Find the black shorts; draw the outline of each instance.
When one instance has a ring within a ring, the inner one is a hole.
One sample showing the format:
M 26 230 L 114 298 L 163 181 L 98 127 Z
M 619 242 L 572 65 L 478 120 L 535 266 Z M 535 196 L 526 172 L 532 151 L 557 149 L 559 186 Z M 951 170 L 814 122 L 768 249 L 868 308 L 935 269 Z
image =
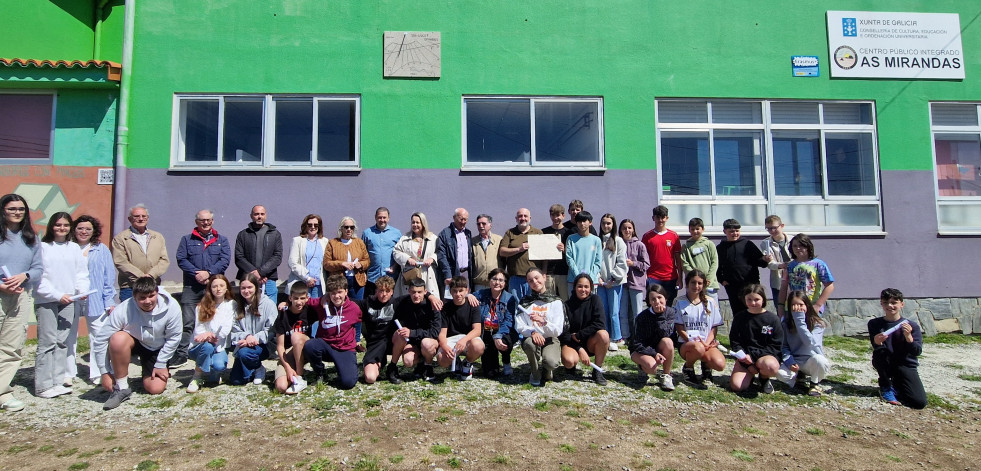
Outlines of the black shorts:
M 146 378 L 151 377 L 160 350 L 149 350 L 138 340 L 134 339 L 134 346 L 131 352 L 131 356 L 138 356 L 142 370 L 141 373 L 142 378 Z
M 366 351 L 362 360 L 362 366 L 373 363 L 385 364 L 388 356 L 392 351 L 392 345 L 390 341 L 384 340 L 378 340 L 380 341 L 369 342 L 366 347 Z
M 587 345 L 589 340 L 592 336 L 588 337 L 580 342 L 575 341 L 570 339 L 570 340 L 563 344 L 563 346 L 567 346 L 571 348 L 577 352 L 581 348 L 585 349 L 589 356 L 595 356 L 595 353 L 590 350 Z

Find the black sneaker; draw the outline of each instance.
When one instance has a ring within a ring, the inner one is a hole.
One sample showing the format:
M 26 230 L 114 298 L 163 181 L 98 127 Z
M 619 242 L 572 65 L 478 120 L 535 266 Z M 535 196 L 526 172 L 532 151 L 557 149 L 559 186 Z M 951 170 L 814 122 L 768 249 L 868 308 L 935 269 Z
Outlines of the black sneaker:
M 399 369 L 397 365 L 398 364 L 390 363 L 387 367 L 386 371 L 386 375 L 389 382 L 393 384 L 398 384 L 403 383 L 399 376 Z
M 434 368 L 431 364 L 427 364 L 424 368 L 424 373 L 423 378 L 428 381 L 432 381 L 436 379 L 436 374 L 435 376 Z
M 604 376 L 604 374 L 598 370 L 593 369 L 592 374 L 592 378 L 595 383 L 601 386 L 604 386 L 608 384 L 608 382 Z
M 173 369 L 177 369 L 182 367 L 186 365 L 189 360 L 187 356 L 178 356 L 174 355 L 168 362 L 168 368 Z
M 574 367 L 570 368 L 565 368 L 565 372 L 567 376 L 573 377 L 577 377 L 580 376 L 580 372 L 579 372 L 578 368 Z
M 703 383 L 707 382 L 712 383 L 713 374 L 712 369 L 708 367 L 703 363 L 701 367 L 701 379 Z
M 771 380 L 768 378 L 766 379 L 760 378 L 760 392 L 764 394 L 773 394 L 774 390 Z
M 104 404 L 103 409 L 106 410 L 111 410 L 116 408 L 124 402 L 128 400 L 132 394 L 132 389 L 122 389 L 114 388 L 109 397 Z
M 701 377 L 696 374 L 694 368 L 683 368 L 682 372 L 688 385 L 696 389 L 703 390 L 708 388 L 702 381 Z
M 413 373 L 414 380 L 415 379 L 420 379 L 424 377 L 425 375 L 425 367 L 427 366 L 422 363 L 420 363 L 414 368 Z

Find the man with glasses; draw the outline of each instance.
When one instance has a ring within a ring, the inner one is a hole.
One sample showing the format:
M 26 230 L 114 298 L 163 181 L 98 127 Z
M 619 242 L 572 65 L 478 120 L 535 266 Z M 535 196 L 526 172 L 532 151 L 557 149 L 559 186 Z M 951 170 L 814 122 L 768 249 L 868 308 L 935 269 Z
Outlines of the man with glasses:
M 216 274 L 223 274 L 229 265 L 231 257 L 231 249 L 228 239 L 213 228 L 214 212 L 208 209 L 201 209 L 195 216 L 195 227 L 190 234 L 183 236 L 177 249 L 176 260 L 183 273 L 183 288 L 180 299 L 183 319 L 183 332 L 179 346 L 170 363 L 170 367 L 180 367 L 188 361 L 188 348 L 195 322 L 195 309 L 205 292 L 209 278 Z
M 234 252 L 235 256 L 235 263 L 238 269 L 236 276 L 236 280 L 242 280 L 250 273 L 258 277 L 263 285 L 264 294 L 276 304 L 277 298 L 277 292 L 278 268 L 282 260 L 283 247 L 281 234 L 274 225 L 266 223 L 267 212 L 265 207 L 261 205 L 254 205 L 250 212 L 251 223 L 237 235 Z
M 112 241 L 112 251 L 114 263 L 119 274 L 118 281 L 120 302 L 132 297 L 132 285 L 135 280 L 144 276 L 151 276 L 159 286 L 162 276 L 167 270 L 170 264 L 165 241 L 161 233 L 148 229 L 148 209 L 142 204 L 137 204 L 129 209 L 129 217 L 130 227 L 117 234 Z
M 480 214 L 477 218 L 478 235 L 471 239 L 473 258 L 472 278 L 474 285 L 474 292 L 488 288 L 489 284 L 488 276 L 493 269 L 500 268 L 498 253 L 502 237 L 492 233 L 492 217 L 486 214 Z
M 463 208 L 458 208 L 454 211 L 452 223 L 438 234 L 436 246 L 437 265 L 443 277 L 436 279 L 440 282 L 440 291 L 444 293 L 445 298 L 453 277 L 462 276 L 470 280 L 473 263 L 474 253 L 471 243 L 472 233 L 466 226 L 469 219 L 469 212 Z

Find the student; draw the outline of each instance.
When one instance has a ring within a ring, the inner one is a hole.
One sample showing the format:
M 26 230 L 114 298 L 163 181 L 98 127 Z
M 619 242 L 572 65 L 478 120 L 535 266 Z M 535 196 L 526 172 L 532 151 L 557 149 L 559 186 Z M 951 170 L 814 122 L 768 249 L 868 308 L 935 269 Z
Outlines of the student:
M 214 383 L 220 381 L 220 375 L 227 369 L 228 359 L 226 349 L 230 343 L 230 335 L 235 316 L 235 303 L 231 293 L 228 279 L 222 274 L 210 275 L 206 285 L 207 289 L 195 310 L 195 324 L 192 334 L 189 355 L 196 363 L 193 375 L 187 387 L 187 393 L 195 393 L 199 391 L 204 376 L 208 374 L 208 380 Z
M 582 211 L 575 216 L 578 232 L 568 237 L 565 247 L 566 251 L 565 255 L 569 270 L 567 275 L 568 289 L 572 298 L 573 282 L 577 275 L 585 273 L 590 276 L 594 283 L 598 280 L 602 262 L 602 243 L 599 237 L 590 233 L 593 217 L 588 211 Z
M 648 308 L 639 314 L 635 320 L 634 333 L 630 339 L 629 350 L 631 354 L 631 358 L 641 369 L 645 375 L 652 375 L 656 373 L 658 365 L 662 366 L 662 373 L 658 377 L 661 389 L 671 392 L 675 389 L 671 372 L 674 355 L 674 343 L 672 337 L 674 331 L 677 314 L 673 307 L 668 307 L 666 299 L 667 292 L 661 285 L 651 284 L 647 289 L 647 302 Z
M 717 279 L 717 274 L 719 267 L 719 259 L 716 247 L 710 240 L 703 236 L 704 226 L 702 219 L 695 217 L 690 220 L 688 225 L 691 236 L 684 244 L 680 254 L 683 270 L 685 274 L 695 269 L 702 271 L 708 278 L 707 294 L 718 303 L 718 297 L 719 283 Z
M 629 330 L 626 336 L 631 336 L 634 331 L 635 317 L 644 309 L 645 303 L 646 281 L 646 271 L 650 265 L 649 258 L 646 248 L 637 236 L 635 225 L 631 219 L 625 219 L 620 222 L 619 229 L 620 236 L 624 240 L 626 248 L 626 259 L 627 271 L 625 292 L 621 301 L 621 306 L 619 317 L 621 327 L 628 326 Z
M 232 327 L 231 340 L 234 349 L 233 354 L 237 360 L 233 363 L 229 381 L 233 385 L 241 385 L 250 382 L 258 386 L 263 383 L 267 371 L 261 362 L 270 356 L 272 326 L 278 316 L 273 302 L 261 292 L 263 285 L 260 278 L 253 273 L 246 273 L 246 278 L 240 281 L 239 294 L 236 298 L 237 306 L 237 317 Z
M 560 241 L 557 247 L 562 254 L 560 259 L 542 261 L 543 265 L 542 269 L 546 275 L 546 286 L 550 293 L 557 295 L 560 299 L 565 300 L 569 297 L 567 280 L 569 268 L 565 260 L 565 244 L 569 236 L 577 232 L 574 221 L 569 229 L 564 223 L 565 215 L 565 208 L 560 204 L 552 204 L 549 209 L 551 226 L 541 229 L 543 234 L 555 234 L 559 236 Z
M 793 388 L 803 374 L 809 376 L 808 395 L 818 397 L 823 395 L 818 385 L 830 372 L 831 363 L 823 353 L 823 334 L 825 330 L 825 323 L 813 308 L 808 297 L 802 291 L 793 291 L 788 296 L 789 312 L 783 317 L 784 339 L 782 350 L 783 363 L 778 373 L 778 378 Z
M 280 303 L 280 311 L 273 327 L 273 334 L 275 335 L 277 364 L 274 375 L 274 382 L 275 388 L 278 392 L 289 395 L 297 394 L 307 387 L 307 382 L 302 377 L 306 360 L 303 350 L 305 344 L 312 336 L 312 328 L 319 320 L 318 314 L 308 303 L 311 298 L 310 293 L 320 291 L 321 285 L 311 288 L 305 282 L 297 281 L 289 285 L 289 303 Z
M 805 234 L 799 234 L 791 240 L 791 248 L 794 258 L 787 266 L 786 275 L 788 279 L 787 292 L 797 290 L 805 292 L 810 299 L 815 310 L 823 316 L 824 308 L 834 289 L 834 278 L 827 265 L 823 260 L 816 258 L 814 246 L 810 238 Z
M 544 274 L 540 269 L 534 267 L 529 269 L 526 278 L 531 293 L 521 299 L 515 318 L 516 331 L 523 336 L 522 349 L 526 353 L 531 371 L 528 383 L 534 386 L 539 386 L 545 381 L 551 380 L 555 368 L 561 363 L 561 350 L 559 336 L 563 332 L 564 306 L 560 299 L 546 291 Z
M 770 286 L 774 301 L 778 300 L 781 281 L 788 264 L 793 258 L 790 252 L 790 236 L 784 232 L 784 224 L 778 215 L 770 215 L 765 218 L 765 229 L 770 235 L 760 243 L 760 248 L 764 255 L 770 271 Z M 778 316 L 783 306 L 776 302 L 778 306 Z
M 325 361 L 334 363 L 338 374 L 338 385 L 340 389 L 347 390 L 355 386 L 359 377 L 355 350 L 357 343 L 355 336 L 356 325 L 362 321 L 362 312 L 360 307 L 349 298 L 348 278 L 342 274 L 335 274 L 328 277 L 325 284 L 325 294 L 322 298 L 309 300 L 308 305 L 317 313 L 319 321 L 314 338 L 307 341 L 303 347 L 303 354 L 309 363 L 316 377 L 326 379 Z
M 711 381 L 712 370 L 721 371 L 725 368 L 725 358 L 719 350 L 716 335 L 718 326 L 724 323 L 718 306 L 713 299 L 708 296 L 705 287 L 707 276 L 696 268 L 686 275 L 686 295 L 678 298 L 675 307 L 677 314 L 675 325 L 680 353 L 685 362 L 682 371 L 689 384 L 698 389 L 706 389 L 705 381 Z M 701 376 L 696 376 L 694 366 L 695 361 L 701 361 Z
M 167 364 L 177 350 L 183 331 L 183 319 L 180 304 L 166 292 L 158 290 L 158 284 L 152 276 L 144 276 L 136 279 L 132 284 L 133 296 L 122 302 L 109 314 L 101 328 L 93 334 L 91 347 L 93 363 L 102 373 L 102 387 L 111 393 L 103 406 L 103 410 L 112 410 L 131 397 L 132 391 L 128 384 L 128 371 L 132 356 L 140 357 L 142 384 L 147 393 L 154 395 L 164 393 L 170 375 Z
M 438 364 L 443 367 L 450 367 L 452 362 L 456 362 L 458 356 L 465 355 L 465 359 L 460 366 L 455 367 L 459 380 L 470 380 L 473 376 L 473 363 L 484 353 L 485 345 L 481 338 L 482 332 L 482 322 L 479 308 L 468 303 L 469 285 L 467 278 L 462 276 L 456 276 L 451 279 L 450 290 L 452 302 L 443 304 L 442 315 L 442 324 L 438 338 L 439 346 L 439 353 Z
M 616 220 L 612 214 L 607 213 L 601 217 L 600 226 L 600 237 L 603 245 L 601 269 L 597 280 L 598 292 L 605 313 L 606 323 L 614 341 L 609 344 L 610 351 L 619 351 L 619 346 L 624 345 L 624 338 L 630 338 L 630 325 L 620 325 L 620 307 L 623 291 L 623 286 L 626 282 L 627 271 L 626 256 L 626 245 L 623 239 L 617 236 L 616 229 Z
M 391 361 L 388 367 L 388 376 L 398 375 L 397 362 L 400 357 L 405 367 L 415 367 L 415 376 L 430 381 L 435 379 L 435 374 L 431 362 L 437 351 L 439 344 L 437 339 L 441 328 L 441 320 L 438 310 L 424 301 L 427 296 L 426 282 L 419 278 L 408 281 L 409 302 L 401 302 L 394 311 L 394 320 L 401 325 L 392 336 L 392 350 Z
M 718 279 L 726 290 L 731 309 L 734 314 L 746 310 L 741 294 L 744 287 L 751 284 L 757 284 L 761 281 L 758 268 L 767 268 L 767 263 L 759 247 L 747 239 L 740 239 L 741 224 L 735 219 L 728 219 L 723 222 L 723 226 L 726 239 L 718 244 L 717 249 L 719 261 Z
M 918 362 L 917 358 L 922 352 L 922 331 L 917 323 L 901 316 L 904 305 L 904 294 L 897 289 L 887 288 L 880 293 L 880 302 L 885 316 L 872 319 L 868 322 L 869 337 L 873 347 L 872 364 L 877 373 L 880 395 L 884 401 L 894 405 L 901 404 L 914 409 L 923 409 L 927 404 L 927 396 L 917 370 Z M 885 333 L 896 326 L 900 326 L 888 334 Z
M 375 280 L 373 293 L 363 300 L 355 301 L 361 309 L 363 316 L 363 334 L 366 341 L 366 351 L 362 361 L 365 384 L 374 384 L 381 372 L 381 365 L 387 364 L 387 357 L 392 351 L 391 337 L 395 329 L 393 321 L 395 305 L 393 299 L 395 284 L 395 280 L 386 275 Z M 387 375 L 389 381 L 394 384 L 402 383 L 395 368 L 392 374 Z
M 509 376 L 514 372 L 511 363 L 511 354 L 514 342 L 518 340 L 514 326 L 514 316 L 517 309 L 517 300 L 506 290 L 507 282 L 507 277 L 501 269 L 495 268 L 489 274 L 490 288 L 477 291 L 474 295 L 478 301 L 483 325 L 483 332 L 482 339 L 485 345 L 484 353 L 481 358 L 482 372 L 485 376 L 492 378 L 497 376 L 499 363 L 503 363 L 503 376 Z M 566 287 L 566 283 L 563 278 L 559 283 Z
M 780 355 L 783 342 L 783 330 L 780 320 L 775 313 L 766 310 L 766 290 L 758 283 L 745 286 L 741 294 L 747 309 L 734 315 L 730 331 L 730 348 L 736 356 L 742 355 L 734 364 L 730 380 L 730 387 L 735 392 L 740 392 L 748 389 L 756 375 L 759 375 L 759 391 L 765 394 L 772 394 L 773 388 L 770 378 L 777 375 L 780 363 L 777 359 Z
M 563 330 L 560 336 L 562 362 L 566 369 L 574 371 L 577 363 L 581 363 L 585 366 L 591 366 L 590 356 L 595 356 L 594 365 L 602 367 L 607 351 L 611 345 L 609 333 L 606 329 L 604 309 L 601 298 L 593 293 L 593 282 L 587 274 L 579 274 L 573 282 L 574 289 L 573 294 L 565 304 L 565 318 Z M 608 382 L 600 370 L 592 369 L 591 373 L 593 381 L 602 386 Z

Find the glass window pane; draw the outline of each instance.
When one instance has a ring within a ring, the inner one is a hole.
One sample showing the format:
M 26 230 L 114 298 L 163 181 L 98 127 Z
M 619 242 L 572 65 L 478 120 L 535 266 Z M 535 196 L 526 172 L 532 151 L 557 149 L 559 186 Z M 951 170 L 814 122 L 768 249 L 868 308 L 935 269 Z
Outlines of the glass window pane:
M 978 106 L 974 104 L 935 103 L 931 105 L 932 124 L 936 126 L 978 126 Z
M 217 162 L 218 158 L 218 122 L 219 102 L 215 100 L 183 100 L 181 104 L 182 108 L 182 120 L 185 125 L 183 140 L 184 144 L 184 161 L 193 162 L 202 162 L 206 161 Z
M 778 124 L 819 124 L 819 112 L 817 103 L 801 102 L 777 102 L 771 104 L 771 122 Z
M 703 101 L 662 101 L 657 104 L 658 114 L 657 122 L 666 123 L 708 123 L 707 103 Z
M 981 204 L 941 204 L 938 206 L 940 226 L 946 228 L 977 228 L 981 227 Z
M 975 197 L 981 194 L 981 143 L 981 137 L 977 134 L 936 134 L 935 139 L 935 150 L 939 196 L 970 197 Z
M 223 161 L 230 162 L 260 162 L 262 149 L 262 122 L 263 100 L 226 100 L 225 105 L 223 145 Z
M 530 163 L 531 139 L 530 100 L 467 100 L 465 104 L 467 124 L 467 161 L 471 163 L 478 162 L 521 162 Z
M 661 168 L 663 191 L 664 196 L 685 195 L 711 195 L 711 177 L 708 133 L 661 132 Z
M 795 204 L 778 204 L 774 205 L 774 213 L 780 215 L 782 222 L 788 226 L 801 227 L 820 227 L 826 225 L 825 208 L 825 204 Z
M 318 143 L 317 161 L 355 162 L 355 142 L 356 138 L 355 125 L 356 102 L 352 100 L 326 100 L 318 102 L 318 131 L 317 135 Z
M 818 131 L 806 131 L 802 132 L 773 132 L 773 159 L 775 182 L 776 195 L 805 196 L 822 196 L 822 180 L 820 156 L 820 140 Z
M 598 102 L 539 102 L 535 102 L 536 160 L 543 162 L 600 162 Z
M 303 100 L 286 100 L 276 101 L 275 139 L 275 162 L 310 162 L 311 160 L 313 134 L 312 129 L 313 107 L 312 98 Z
M 741 222 L 744 226 L 753 226 L 765 220 L 767 213 L 766 204 L 717 204 L 715 207 L 715 220 L 710 224 L 716 226 L 721 226 L 726 219 L 735 219 Z M 705 220 L 707 224 L 709 220 Z
M 711 102 L 713 123 L 752 124 L 762 124 L 762 104 L 759 102 Z
M 870 103 L 826 103 L 823 105 L 824 119 L 825 124 L 841 124 L 872 125 L 872 108 Z
M 875 181 L 875 174 L 876 170 L 874 164 L 871 133 L 826 133 L 825 138 L 827 165 L 828 195 L 871 196 L 876 194 Z
M 44 94 L 0 94 L 0 159 L 48 159 L 50 155 L 50 146 L 52 123 L 53 96 Z
M 828 220 L 827 225 L 832 226 L 880 226 L 879 213 L 879 206 L 874 204 L 860 205 L 831 204 L 827 207 L 828 215 Z
M 716 194 L 724 196 L 736 195 L 749 196 L 759 195 L 761 191 L 762 174 L 761 159 L 761 132 L 731 131 L 716 131 L 714 135 Z

